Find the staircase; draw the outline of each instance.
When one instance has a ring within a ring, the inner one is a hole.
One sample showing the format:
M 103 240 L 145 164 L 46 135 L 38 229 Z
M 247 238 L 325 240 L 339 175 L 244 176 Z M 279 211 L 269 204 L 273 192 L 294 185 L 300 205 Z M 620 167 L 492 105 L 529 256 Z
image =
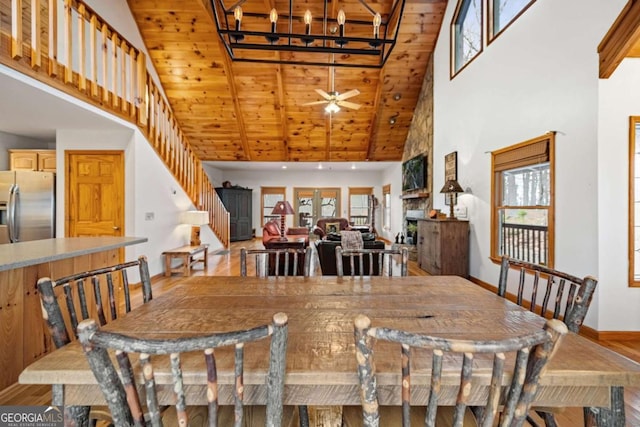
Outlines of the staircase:
M 198 209 L 209 211 L 209 226 L 226 249 L 230 243 L 229 214 L 182 132 L 169 105 L 147 71 L 145 55 L 119 34 L 84 3 L 77 0 L 0 0 L 0 63 L 126 120 L 137 126 Z

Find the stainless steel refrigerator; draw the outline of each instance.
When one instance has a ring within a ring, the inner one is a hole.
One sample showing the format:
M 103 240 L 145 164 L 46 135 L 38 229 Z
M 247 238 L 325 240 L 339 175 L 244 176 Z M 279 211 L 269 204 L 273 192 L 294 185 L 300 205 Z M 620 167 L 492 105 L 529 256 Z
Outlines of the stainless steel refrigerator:
M 0 244 L 51 238 L 55 237 L 55 174 L 51 172 L 19 171 L 0 171 Z

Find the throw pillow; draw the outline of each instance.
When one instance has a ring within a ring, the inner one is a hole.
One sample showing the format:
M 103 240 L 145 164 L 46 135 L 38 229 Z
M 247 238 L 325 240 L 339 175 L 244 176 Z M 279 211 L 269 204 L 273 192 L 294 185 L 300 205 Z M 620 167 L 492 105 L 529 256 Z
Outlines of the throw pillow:
M 330 223 L 326 223 L 325 228 L 325 232 L 328 233 L 339 233 L 340 231 L 340 222 L 334 222 Z

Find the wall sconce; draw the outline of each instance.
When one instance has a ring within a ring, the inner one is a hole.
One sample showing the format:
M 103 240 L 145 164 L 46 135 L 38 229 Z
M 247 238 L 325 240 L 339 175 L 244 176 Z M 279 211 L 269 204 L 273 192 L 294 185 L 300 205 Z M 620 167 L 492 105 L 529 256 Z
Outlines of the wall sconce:
M 187 211 L 181 213 L 180 223 L 185 224 L 192 225 L 191 231 L 190 246 L 197 246 L 201 245 L 200 234 L 200 226 L 203 225 L 209 224 L 209 215 L 208 211 Z
M 280 215 L 281 219 L 280 228 L 280 241 L 287 241 L 288 239 L 284 236 L 285 232 L 284 233 L 285 227 L 285 215 L 293 215 L 295 212 L 292 207 L 288 201 L 278 201 L 274 207 L 271 213 L 273 215 Z
M 457 181 L 458 180 L 451 179 L 446 181 L 444 185 L 440 191 L 440 193 L 448 194 L 449 196 L 450 213 L 448 219 L 456 219 L 454 215 L 454 194 L 459 193 L 463 193 L 464 191 L 463 189 Z

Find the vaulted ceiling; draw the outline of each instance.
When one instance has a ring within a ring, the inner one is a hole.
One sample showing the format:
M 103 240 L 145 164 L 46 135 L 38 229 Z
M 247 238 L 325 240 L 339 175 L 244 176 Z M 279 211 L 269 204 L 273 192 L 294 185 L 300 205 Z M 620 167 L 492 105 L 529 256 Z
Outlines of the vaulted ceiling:
M 272 161 L 384 161 L 401 160 L 406 139 L 425 74 L 427 63 L 434 48 L 446 6 L 447 0 L 407 0 L 395 47 L 384 68 L 335 68 L 335 89 L 340 92 L 356 89 L 361 93 L 348 100 L 363 105 L 357 110 L 342 108 L 339 113 L 326 114 L 322 105 L 306 106 L 301 105 L 321 99 L 315 88 L 329 92 L 330 67 L 319 66 L 233 62 L 229 58 L 217 34 L 209 0 L 127 0 L 176 119 L 196 154 L 203 161 L 227 160 Z M 348 14 L 361 13 L 362 5 L 356 0 L 333 1 L 329 3 L 332 17 L 342 8 Z M 370 6 L 384 15 L 390 10 L 393 0 L 367 0 Z M 281 0 L 261 0 L 260 4 L 268 11 L 273 7 L 288 10 L 288 3 Z M 293 1 L 304 7 L 318 6 L 311 0 Z M 284 53 L 268 53 L 275 57 Z

